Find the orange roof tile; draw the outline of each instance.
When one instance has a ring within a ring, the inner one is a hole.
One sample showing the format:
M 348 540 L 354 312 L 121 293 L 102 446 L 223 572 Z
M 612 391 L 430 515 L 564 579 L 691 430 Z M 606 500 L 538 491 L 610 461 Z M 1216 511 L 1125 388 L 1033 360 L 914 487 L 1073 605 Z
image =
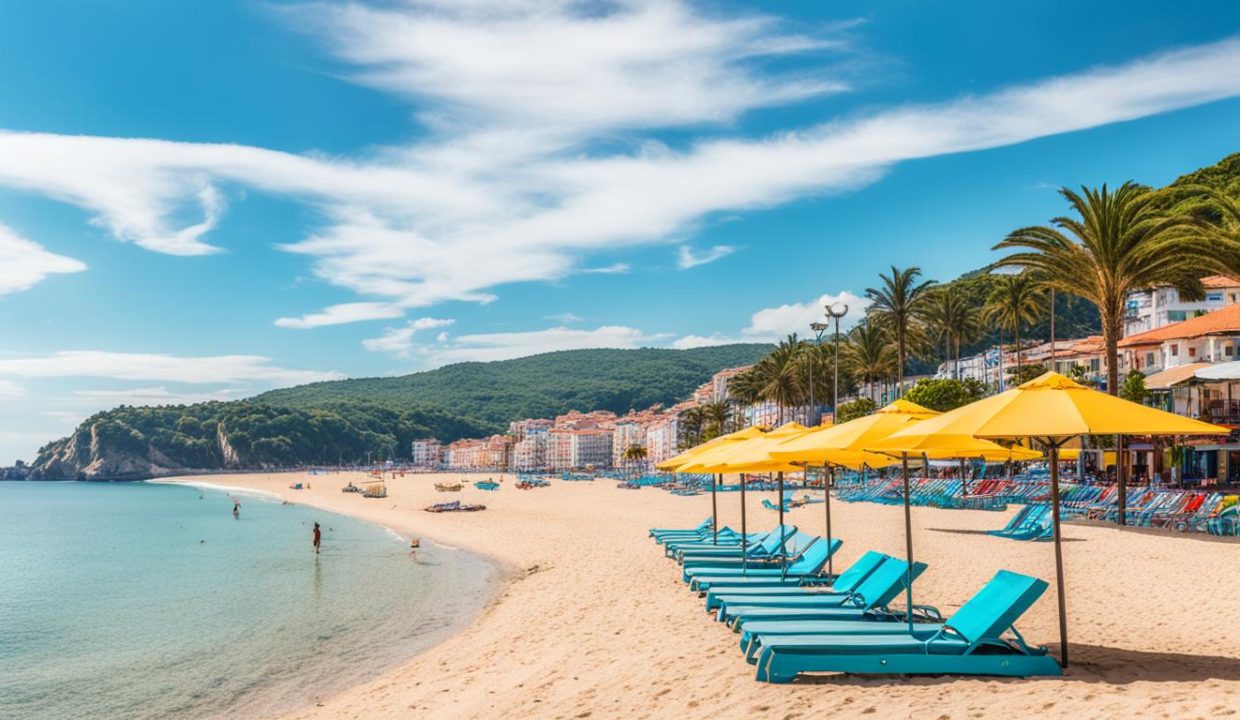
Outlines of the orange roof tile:
M 1207 288 L 1217 288 L 1240 287 L 1240 280 L 1226 276 L 1220 275 L 1212 275 L 1201 279 L 1203 286 Z
M 1159 344 L 1167 340 L 1196 338 L 1210 335 L 1229 334 L 1240 334 L 1240 304 L 1235 304 L 1225 308 L 1180 322 L 1130 336 L 1121 340 L 1118 346 L 1125 347 Z

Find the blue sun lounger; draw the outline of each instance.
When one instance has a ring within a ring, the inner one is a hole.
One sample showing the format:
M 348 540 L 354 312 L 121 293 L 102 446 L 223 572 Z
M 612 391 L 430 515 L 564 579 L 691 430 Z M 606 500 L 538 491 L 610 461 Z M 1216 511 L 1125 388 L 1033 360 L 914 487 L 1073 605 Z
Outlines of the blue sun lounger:
M 897 615 L 886 609 L 887 605 L 898 597 L 904 590 L 909 571 L 907 561 L 889 557 L 853 591 L 847 594 L 807 593 L 803 596 L 777 596 L 763 597 L 741 596 L 734 599 L 722 595 L 717 618 L 739 631 L 743 630 L 744 623 L 754 620 L 826 620 L 859 619 Z M 937 609 L 928 607 L 916 607 L 914 611 L 930 619 L 938 619 Z M 913 564 L 912 575 L 914 581 L 927 568 L 926 564 L 918 562 Z
M 729 557 L 741 558 L 742 550 L 740 543 L 728 546 L 719 546 L 708 540 L 699 542 L 666 544 L 665 555 L 676 558 L 679 562 L 688 558 Z M 797 527 L 790 525 L 776 527 L 769 532 L 749 536 L 745 554 L 753 556 L 765 556 L 777 553 L 780 543 L 796 533 Z
M 1014 623 L 1049 587 L 1045 581 L 1007 571 L 1000 572 L 944 623 L 941 629 L 927 637 L 917 634 L 812 635 L 764 636 L 757 664 L 757 680 L 776 683 L 788 682 L 804 672 L 835 672 L 875 674 L 950 674 L 1011 676 L 1060 675 L 1061 669 L 1055 660 L 1047 655 L 1045 648 L 1029 647 L 1014 627 Z M 1002 637 L 1010 629 L 1013 637 Z
M 816 535 L 798 531 L 785 537 L 782 552 L 779 547 L 779 537 L 774 538 L 776 548 L 768 554 L 757 557 L 695 556 L 686 558 L 682 563 L 682 579 L 688 584 L 694 575 L 711 574 L 717 570 L 732 568 L 739 571 L 750 568 L 783 569 L 796 562 L 806 551 L 820 540 Z
M 708 516 L 700 524 L 693 528 L 685 529 L 651 528 L 648 535 L 653 538 L 658 542 L 667 537 L 696 535 L 700 537 L 703 532 L 709 533 L 712 527 L 712 518 Z
M 729 567 L 714 568 L 708 577 L 715 582 L 724 582 L 728 579 L 737 580 L 751 580 L 763 583 L 769 588 L 773 582 L 775 586 L 785 583 L 795 586 L 805 579 L 819 577 L 823 568 L 842 545 L 842 540 L 834 539 L 828 544 L 824 539 L 815 538 L 795 560 L 784 567 L 759 567 L 755 568 Z M 703 589 L 696 573 L 689 576 L 690 588 L 694 590 Z M 711 582 L 706 582 L 708 588 Z
M 719 598 L 725 595 L 733 597 L 801 594 L 809 590 L 821 593 L 832 593 L 841 594 L 851 592 L 889 556 L 873 551 L 868 551 L 829 584 L 818 584 L 817 579 L 826 576 L 815 574 L 804 574 L 798 577 L 792 576 L 800 561 L 791 566 L 787 577 L 781 577 L 776 570 L 750 570 L 750 576 L 733 575 L 695 576 L 690 588 L 706 592 L 706 607 L 708 611 L 717 608 L 721 602 Z M 802 559 L 812 554 L 820 555 L 816 546 L 805 553 Z M 821 564 L 825 564 L 827 558 L 823 557 Z M 754 576 L 757 571 L 766 574 Z

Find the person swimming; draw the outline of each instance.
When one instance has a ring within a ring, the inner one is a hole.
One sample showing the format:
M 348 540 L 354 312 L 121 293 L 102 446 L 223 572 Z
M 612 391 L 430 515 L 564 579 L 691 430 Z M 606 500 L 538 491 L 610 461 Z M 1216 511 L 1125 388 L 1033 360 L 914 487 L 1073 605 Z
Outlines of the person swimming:
M 411 538 L 410 543 L 410 556 L 416 558 L 416 554 L 420 546 L 420 538 Z
M 313 528 L 313 545 L 316 555 L 320 552 L 321 533 L 319 524 L 315 521 Z

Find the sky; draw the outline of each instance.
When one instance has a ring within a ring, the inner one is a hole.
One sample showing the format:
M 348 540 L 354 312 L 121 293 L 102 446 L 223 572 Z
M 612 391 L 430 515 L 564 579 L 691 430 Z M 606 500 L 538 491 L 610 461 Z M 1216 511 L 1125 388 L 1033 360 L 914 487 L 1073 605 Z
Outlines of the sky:
M 864 293 L 891 264 L 919 266 L 929 278 L 946 280 L 996 259 L 991 247 L 1014 228 L 1045 222 L 1065 209 L 1058 187 L 1135 181 L 1158 186 L 1240 149 L 1240 6 L 1233 2 L 920 2 L 916 0 L 753 3 L 690 1 L 364 0 L 348 3 L 238 0 L 49 0 L 0 4 L 0 465 L 25 459 L 93 413 L 122 404 L 162 404 L 245 397 L 269 388 L 335 378 L 401 374 L 453 363 L 584 347 L 686 347 L 805 334 L 828 300 L 849 303 L 846 327 L 861 315 Z

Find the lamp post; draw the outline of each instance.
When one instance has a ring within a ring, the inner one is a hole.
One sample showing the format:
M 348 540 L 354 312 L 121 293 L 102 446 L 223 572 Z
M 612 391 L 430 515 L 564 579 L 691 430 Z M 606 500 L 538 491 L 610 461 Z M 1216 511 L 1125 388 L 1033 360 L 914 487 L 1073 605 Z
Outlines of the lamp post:
M 825 307 L 827 315 L 834 320 L 834 367 L 833 390 L 833 421 L 838 411 L 838 387 L 839 353 L 839 325 L 842 318 L 847 315 L 849 309 L 847 305 L 842 303 L 833 303 Z
M 815 366 L 820 345 L 823 336 L 829 327 L 826 323 L 818 322 L 812 322 L 809 327 L 815 334 L 814 349 L 815 347 L 814 356 L 810 364 L 809 392 L 810 406 L 810 416 L 808 422 L 811 426 L 817 426 L 820 422 L 820 417 L 817 413 L 814 391 L 814 384 Z

